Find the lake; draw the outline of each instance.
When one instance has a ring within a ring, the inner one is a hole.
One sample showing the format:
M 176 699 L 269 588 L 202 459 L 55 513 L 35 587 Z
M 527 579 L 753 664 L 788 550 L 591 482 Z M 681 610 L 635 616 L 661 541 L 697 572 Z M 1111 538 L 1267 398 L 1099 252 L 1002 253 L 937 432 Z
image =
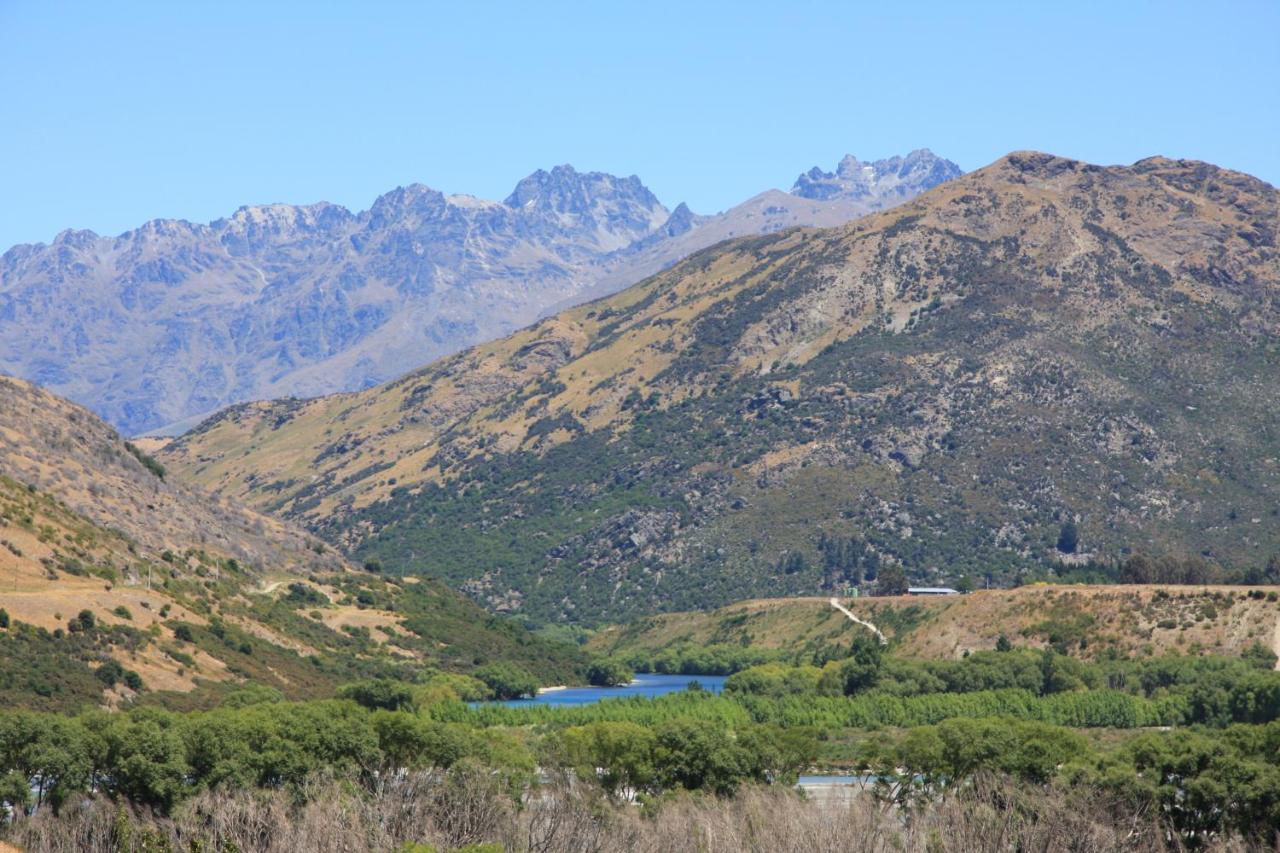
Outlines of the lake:
M 510 707 L 524 707 L 536 705 L 564 706 L 589 704 L 605 699 L 637 696 L 651 698 L 687 689 L 691 683 L 696 682 L 705 690 L 712 693 L 721 693 L 726 676 L 695 675 L 639 674 L 631 684 L 615 687 L 575 687 L 545 691 L 531 699 L 512 700 L 501 703 Z

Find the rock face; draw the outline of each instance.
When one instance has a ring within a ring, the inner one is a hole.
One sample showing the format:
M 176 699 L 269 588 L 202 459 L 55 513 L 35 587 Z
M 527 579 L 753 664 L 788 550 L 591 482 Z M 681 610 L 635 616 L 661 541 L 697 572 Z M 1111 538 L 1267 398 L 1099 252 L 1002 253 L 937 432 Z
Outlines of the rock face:
M 336 544 L 392 568 L 445 577 L 493 606 L 519 598 L 521 611 L 543 617 L 611 620 L 662 609 L 696 609 L 745 597 L 833 590 L 897 562 L 921 585 L 948 585 L 965 574 L 998 582 L 1059 561 L 1056 544 L 1067 521 L 1076 524 L 1080 550 L 1106 559 L 1132 551 L 1205 558 L 1232 568 L 1262 567 L 1280 548 L 1280 346 L 1280 194 L 1262 181 L 1203 163 L 1152 158 L 1127 167 L 1103 167 L 1033 152 L 1018 152 L 897 207 L 829 230 L 801 229 L 728 241 L 607 299 L 568 310 L 506 338 L 457 354 L 382 387 L 300 403 L 258 403 L 226 411 L 164 450 L 166 463 L 211 488 L 304 523 Z
M 49 245 L 18 245 L 0 257 L 0 370 L 24 377 L 88 406 L 128 434 L 182 427 L 227 404 L 268 397 L 305 396 L 368 387 L 442 355 L 511 332 L 553 307 L 616 291 L 696 250 L 728 237 L 800 224 L 834 224 L 911 195 L 905 181 L 857 197 L 816 200 L 774 191 L 775 202 L 763 211 L 751 202 L 715 217 L 697 217 L 684 204 L 669 212 L 636 177 L 623 178 L 561 166 L 527 176 L 503 203 L 446 195 L 419 184 L 396 188 L 359 214 L 333 204 L 251 206 L 207 225 L 158 219 L 117 237 L 65 230 Z
M 955 164 L 938 157 L 926 148 L 909 153 L 906 157 L 896 157 L 864 163 L 851 155 L 845 156 L 839 163 L 835 173 L 824 172 L 816 166 L 800 176 L 791 190 L 792 194 L 804 198 L 822 200 L 844 199 L 872 201 L 882 208 L 912 197 L 923 191 L 960 176 L 962 172 Z

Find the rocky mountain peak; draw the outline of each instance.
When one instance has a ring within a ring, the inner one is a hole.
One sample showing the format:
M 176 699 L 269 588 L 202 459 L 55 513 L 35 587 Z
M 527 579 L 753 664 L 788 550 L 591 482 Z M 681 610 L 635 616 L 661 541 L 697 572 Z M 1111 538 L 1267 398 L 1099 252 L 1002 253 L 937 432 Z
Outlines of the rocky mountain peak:
M 440 192 L 420 183 L 413 183 L 406 186 L 398 187 L 378 197 L 374 202 L 367 214 L 368 222 L 366 227 L 374 229 L 392 224 L 407 217 L 430 215 L 443 209 L 448 204 L 445 196 Z
M 865 163 L 851 154 L 840 159 L 835 172 L 827 172 L 818 167 L 813 168 L 798 177 L 791 191 L 793 195 L 816 200 L 854 199 L 862 200 L 880 198 L 888 201 L 897 202 L 960 176 L 963 172 L 957 165 L 934 154 L 929 149 L 917 149 L 904 157 L 898 156 Z
M 661 229 L 661 233 L 669 237 L 673 237 L 686 233 L 696 227 L 700 218 L 682 201 L 673 211 Z
M 520 215 L 537 220 L 552 220 L 562 227 L 583 228 L 594 231 L 602 237 L 601 248 L 616 249 L 650 235 L 668 219 L 668 211 L 635 174 L 624 178 L 601 172 L 580 172 L 566 163 L 548 171 L 540 169 L 520 181 L 504 203 Z
M 601 172 L 579 172 L 570 165 L 564 164 L 547 171 L 540 169 L 520 181 L 504 203 L 513 208 L 539 208 L 560 213 L 584 213 L 589 211 L 595 202 L 618 204 L 631 204 L 648 210 L 663 207 L 655 195 L 634 175 L 624 178 Z
M 100 237 L 95 232 L 85 229 L 64 229 L 55 236 L 52 245 L 60 247 L 69 247 L 79 249 L 89 248 Z
M 638 177 L 583 171 L 566 164 L 528 174 L 504 202 L 442 193 L 418 182 L 395 188 L 358 214 L 330 203 L 250 205 L 209 224 L 157 219 L 114 238 L 87 231 L 65 231 L 51 244 L 16 246 L 0 256 L 0 370 L 24 376 L 87 405 L 127 432 L 182 429 L 199 416 L 230 403 L 269 396 L 310 395 L 362 387 L 400 374 L 408 367 L 520 328 L 551 308 L 616 291 L 723 239 L 801 226 L 834 226 L 910 196 L 844 195 L 822 203 L 773 190 L 715 216 L 698 216 L 683 204 L 670 212 Z M 840 169 L 850 187 L 866 165 L 846 157 Z M 815 186 L 836 178 L 816 168 L 810 175 Z

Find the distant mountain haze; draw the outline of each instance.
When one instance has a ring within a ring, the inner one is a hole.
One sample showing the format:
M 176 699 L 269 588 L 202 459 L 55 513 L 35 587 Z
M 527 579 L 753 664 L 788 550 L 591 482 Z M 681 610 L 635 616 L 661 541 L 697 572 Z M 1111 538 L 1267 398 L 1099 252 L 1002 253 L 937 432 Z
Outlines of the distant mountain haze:
M 622 289 L 698 250 L 730 237 L 770 232 L 796 225 L 833 225 L 893 205 L 962 173 L 956 165 L 925 150 L 865 165 L 847 156 L 833 174 L 814 169 L 800 176 L 790 194 L 772 189 L 716 216 L 698 216 L 682 204 L 669 211 L 638 178 L 579 172 L 566 165 L 528 175 L 502 203 L 443 193 L 418 184 L 392 189 L 359 214 L 333 204 L 247 206 L 208 225 L 157 219 L 114 238 L 68 229 L 48 244 L 17 245 L 0 257 L 0 370 L 40 384 L 91 408 L 125 433 L 176 432 L 225 405 L 256 399 L 314 395 L 369 387 L 444 355 L 511 332 L 557 309 Z

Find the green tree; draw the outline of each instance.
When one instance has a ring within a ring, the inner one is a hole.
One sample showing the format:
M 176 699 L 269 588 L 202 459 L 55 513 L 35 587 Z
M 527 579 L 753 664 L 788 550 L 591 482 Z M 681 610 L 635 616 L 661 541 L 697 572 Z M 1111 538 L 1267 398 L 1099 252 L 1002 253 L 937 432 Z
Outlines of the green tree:
M 498 699 L 506 700 L 535 695 L 540 685 L 537 678 L 522 668 L 508 662 L 498 662 L 479 668 L 474 674 L 476 678 L 488 685 Z
M 1078 548 L 1079 537 L 1077 525 L 1072 521 L 1067 521 L 1061 526 L 1056 545 L 1058 551 L 1064 554 L 1074 554 Z
M 381 709 L 388 710 L 413 710 L 415 706 L 413 690 L 411 686 L 391 679 L 376 679 L 341 686 L 337 694 L 342 698 L 350 699 L 363 707 L 373 710 Z
M 668 722 L 657 728 L 654 755 L 655 772 L 663 787 L 682 787 L 688 790 L 703 790 L 722 795 L 732 794 L 748 771 L 749 761 L 744 749 L 737 744 L 723 725 L 713 721 L 681 719 Z
M 757 781 L 773 784 L 794 785 L 800 772 L 813 764 L 818 757 L 819 745 L 816 730 L 810 727 L 784 727 L 768 724 L 746 727 L 738 732 L 737 741 L 746 756 L 746 774 Z
M 902 595 L 906 593 L 909 585 L 905 571 L 902 566 L 896 564 L 884 567 L 878 575 L 876 590 L 879 594 L 887 596 L 896 595 Z
M 868 634 L 859 633 L 855 638 L 851 646 L 849 656 L 839 664 L 839 679 L 841 690 L 845 696 L 851 696 L 875 686 L 879 678 L 883 657 L 883 647 L 876 638 Z
M 597 778 L 604 790 L 612 797 L 647 790 L 654 784 L 654 772 L 653 757 L 655 737 L 651 730 L 639 724 L 623 721 L 601 721 L 566 729 L 560 737 L 566 763 L 578 769 L 579 773 Z
M 615 658 L 608 659 L 596 659 L 588 668 L 587 675 L 589 683 L 596 686 L 615 686 L 629 684 L 634 678 L 634 671 L 624 662 Z

